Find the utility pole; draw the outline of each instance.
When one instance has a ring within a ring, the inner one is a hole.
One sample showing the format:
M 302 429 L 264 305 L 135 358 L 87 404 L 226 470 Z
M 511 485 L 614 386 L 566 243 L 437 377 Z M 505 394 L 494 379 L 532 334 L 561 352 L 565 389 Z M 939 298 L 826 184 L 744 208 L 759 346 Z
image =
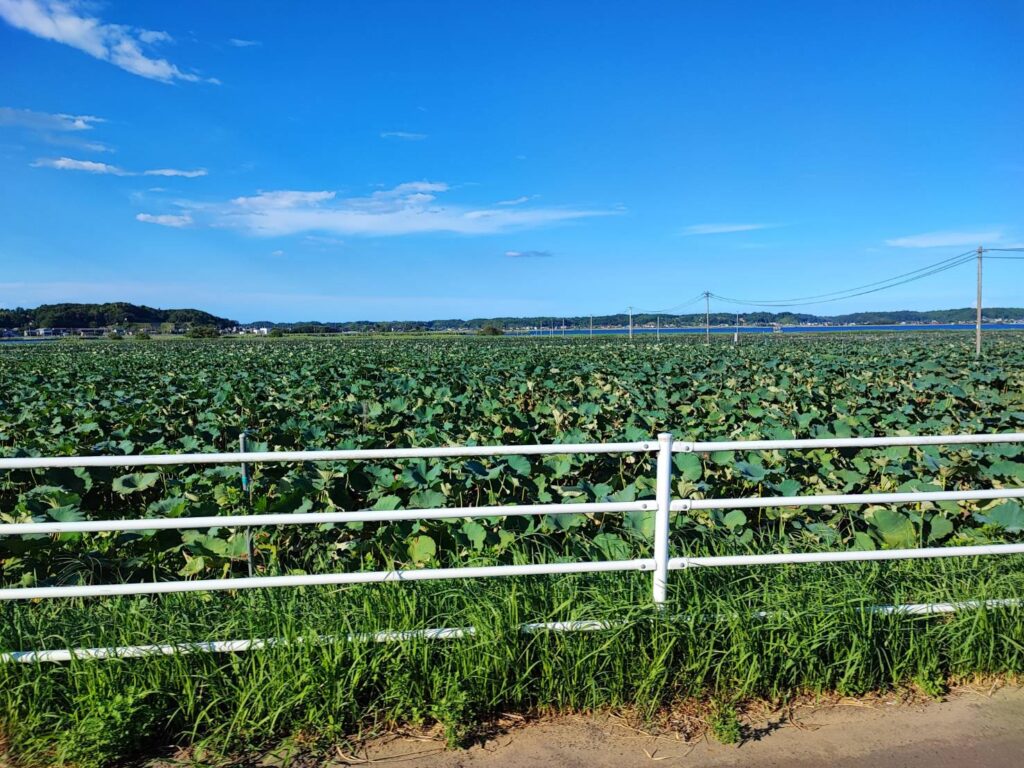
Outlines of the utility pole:
M 704 295 L 706 302 L 706 345 L 710 345 L 710 292 L 706 291 L 705 290 Z
M 632 306 L 628 307 L 629 317 L 629 340 L 631 341 L 633 337 L 633 333 L 632 310 Z
M 983 247 L 979 245 L 977 249 L 977 288 L 976 311 L 976 359 L 980 359 L 982 348 L 982 275 Z

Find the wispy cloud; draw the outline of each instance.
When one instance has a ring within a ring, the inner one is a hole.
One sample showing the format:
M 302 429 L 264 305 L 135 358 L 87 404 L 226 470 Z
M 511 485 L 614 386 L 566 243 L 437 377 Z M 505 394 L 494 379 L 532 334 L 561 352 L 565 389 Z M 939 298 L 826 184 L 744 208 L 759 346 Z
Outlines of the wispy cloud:
M 140 213 L 135 216 L 137 221 L 175 228 L 179 228 L 186 227 L 194 222 L 190 214 L 174 215 L 167 214 L 157 215 L 144 213 Z
M 516 198 L 507 200 L 498 201 L 497 205 L 506 206 L 511 206 L 520 205 L 529 201 L 532 198 L 528 196 L 521 196 Z
M 511 258 L 549 258 L 553 256 L 552 252 L 540 250 L 516 251 L 510 251 L 505 252 L 504 256 Z
M 189 178 L 193 178 L 202 177 L 208 175 L 208 171 L 204 168 L 190 170 L 186 170 L 165 168 L 163 169 L 144 170 L 143 175 L 150 176 L 178 177 Z
M 48 113 L 25 109 L 19 109 L 7 107 L 0 107 L 0 126 L 9 126 L 25 128 L 38 131 L 62 131 L 73 132 L 91 130 L 96 124 L 105 122 L 104 118 L 88 115 L 75 115 L 60 113 Z
M 61 113 L 51 113 L 7 107 L 0 107 L 0 126 L 23 131 L 30 135 L 51 145 L 71 147 L 92 152 L 113 152 L 113 148 L 101 142 L 80 138 L 84 133 L 93 129 L 98 124 L 106 121 L 102 118 L 90 115 L 77 115 Z
M 204 78 L 195 73 L 183 71 L 165 59 L 148 54 L 144 49 L 173 39 L 166 32 L 142 29 L 119 24 L 106 23 L 94 16 L 88 14 L 87 6 L 77 0 L 0 0 L 0 17 L 12 26 L 41 38 L 65 44 L 141 77 L 168 83 L 176 81 L 197 82 L 218 82 L 211 78 Z
M 44 158 L 32 163 L 32 167 L 42 167 L 63 170 L 82 171 L 97 174 L 124 176 L 129 176 L 134 174 L 119 167 L 105 163 L 61 157 L 48 159 Z
M 227 42 L 232 46 L 241 48 L 258 46 L 263 45 L 261 41 L 242 39 L 236 38 L 232 38 Z
M 393 138 L 408 141 L 419 141 L 427 138 L 427 134 L 413 132 L 401 131 L 389 131 L 380 133 L 380 137 L 386 139 Z
M 137 172 L 123 169 L 116 166 L 104 163 L 65 157 L 58 158 L 42 158 L 30 164 L 34 167 L 50 168 L 60 170 L 83 171 L 98 174 L 103 174 L 121 176 L 150 176 L 196 178 L 208 175 L 208 171 L 204 169 L 184 170 L 167 168 L 148 170 Z
M 285 255 L 285 251 L 280 249 L 279 249 L 272 251 L 270 255 L 274 257 L 281 257 Z
M 712 223 L 698 224 L 687 226 L 683 231 L 683 235 L 701 235 L 724 234 L 743 232 L 764 229 L 771 227 L 773 225 L 761 224 Z
M 362 197 L 339 198 L 335 191 L 273 190 L 236 198 L 221 204 L 184 205 L 196 219 L 211 226 L 235 228 L 259 236 L 277 236 L 294 234 L 388 236 L 441 232 L 475 235 L 533 228 L 587 218 L 614 215 L 618 210 L 571 207 L 475 207 L 462 204 L 441 204 L 437 195 L 450 191 L 448 185 L 442 182 L 418 181 L 406 183 Z
M 991 244 L 1002 240 L 1004 233 L 998 230 L 990 230 L 986 231 L 940 231 L 900 237 L 886 240 L 885 244 L 892 247 L 909 248 L 957 247 L 968 247 L 983 244 Z

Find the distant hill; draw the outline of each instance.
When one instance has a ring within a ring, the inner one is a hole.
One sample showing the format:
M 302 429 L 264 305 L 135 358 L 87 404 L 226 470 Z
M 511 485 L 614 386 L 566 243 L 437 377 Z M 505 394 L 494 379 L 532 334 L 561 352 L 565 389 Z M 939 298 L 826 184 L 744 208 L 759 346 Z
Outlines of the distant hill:
M 33 309 L 20 308 L 12 309 L 0 309 L 0 328 L 25 328 L 30 326 L 56 328 L 94 328 L 123 325 L 172 323 L 177 326 L 211 325 L 221 328 L 237 325 L 235 321 L 219 317 L 197 309 L 161 309 L 121 302 L 100 304 L 68 303 L 42 305 Z
M 172 323 L 179 327 L 207 325 L 223 328 L 239 325 L 236 321 L 195 309 L 161 309 L 121 302 L 101 304 L 66 303 L 42 305 L 33 309 L 0 309 L 0 328 L 97 328 L 123 325 Z M 565 317 L 546 316 L 424 320 L 420 321 L 369 321 L 361 320 L 330 322 L 318 321 L 279 323 L 264 321 L 245 323 L 243 327 L 276 327 L 287 331 L 312 333 L 412 331 L 475 331 L 490 323 L 507 329 L 550 328 L 584 329 L 592 322 L 595 328 L 626 327 L 630 316 L 623 314 Z M 922 311 L 903 310 L 863 312 L 831 316 L 785 312 L 740 312 L 739 317 L 742 325 L 884 325 L 906 323 L 972 323 L 975 317 L 975 308 Z M 706 316 L 702 313 L 676 315 L 635 313 L 632 318 L 635 327 L 654 326 L 657 322 L 664 328 L 704 326 Z M 985 308 L 982 315 L 987 320 L 1024 320 L 1024 308 Z M 712 312 L 709 319 L 712 325 L 734 325 L 737 320 L 737 313 Z
M 630 316 L 624 314 L 565 317 L 548 316 L 426 320 L 422 321 L 342 321 L 334 322 L 312 321 L 281 323 L 266 321 L 244 324 L 251 327 L 277 327 L 287 331 L 308 333 L 459 330 L 474 331 L 490 323 L 507 329 L 552 328 L 587 329 L 592 321 L 595 328 L 626 327 Z M 923 311 L 902 310 L 867 312 L 831 316 L 785 312 L 739 312 L 738 316 L 742 325 L 881 325 L 932 323 L 974 323 L 976 309 L 972 308 Z M 635 313 L 632 318 L 635 327 L 653 326 L 658 323 L 664 328 L 694 327 L 705 325 L 705 313 L 696 313 L 679 315 Z M 1024 308 L 985 308 L 982 313 L 985 320 L 1024 320 Z M 717 326 L 736 324 L 737 313 L 711 312 L 710 323 Z

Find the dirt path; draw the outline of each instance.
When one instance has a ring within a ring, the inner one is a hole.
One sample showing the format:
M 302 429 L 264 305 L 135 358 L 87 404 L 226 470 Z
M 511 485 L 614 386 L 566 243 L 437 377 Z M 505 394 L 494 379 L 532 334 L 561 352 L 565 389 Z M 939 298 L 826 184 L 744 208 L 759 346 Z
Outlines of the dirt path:
M 623 768 L 631 766 L 674 765 L 719 768 L 730 766 L 749 768 L 808 768 L 820 766 L 887 768 L 929 768 L 983 766 L 995 768 L 1024 766 L 1024 688 L 1008 687 L 993 691 L 961 689 L 945 701 L 911 704 L 894 701 L 853 702 L 795 708 L 790 716 L 778 712 L 749 718 L 745 724 L 749 738 L 739 746 L 724 746 L 704 737 L 688 743 L 671 735 L 655 737 L 638 732 L 611 715 L 597 718 L 572 717 L 515 728 L 480 746 L 461 751 L 442 751 L 436 742 L 404 737 L 381 740 L 354 755 L 329 765 L 396 765 L 429 768 L 524 768 L 547 765 L 594 768 Z

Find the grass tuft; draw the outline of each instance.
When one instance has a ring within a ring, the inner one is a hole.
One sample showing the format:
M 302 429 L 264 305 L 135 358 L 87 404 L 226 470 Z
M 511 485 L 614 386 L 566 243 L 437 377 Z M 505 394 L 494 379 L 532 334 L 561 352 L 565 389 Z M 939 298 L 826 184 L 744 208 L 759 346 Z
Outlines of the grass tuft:
M 712 731 L 726 744 L 740 738 L 737 708 L 751 698 L 781 701 L 806 693 L 858 694 L 912 685 L 933 696 L 941 695 L 950 679 L 1024 674 L 1024 608 L 1009 605 L 932 616 L 877 612 L 873 605 L 1024 597 L 1024 570 L 1021 557 L 688 570 L 673 574 L 668 606 L 659 612 L 650 605 L 650 574 L 611 574 L 307 588 L 3 604 L 0 608 L 0 651 L 276 637 L 284 642 L 259 651 L 0 665 L 0 743 L 6 743 L 8 761 L 21 766 L 102 766 L 176 746 L 190 749 L 208 763 L 290 742 L 336 744 L 400 725 L 440 725 L 450 746 L 467 744 L 487 721 L 508 712 L 579 711 L 626 707 L 652 720 L 665 708 L 687 701 L 713 701 Z M 459 639 L 376 643 L 347 636 L 428 627 L 473 627 L 476 631 Z M 590 632 L 519 632 L 524 621 L 609 621 L 609 629 Z

